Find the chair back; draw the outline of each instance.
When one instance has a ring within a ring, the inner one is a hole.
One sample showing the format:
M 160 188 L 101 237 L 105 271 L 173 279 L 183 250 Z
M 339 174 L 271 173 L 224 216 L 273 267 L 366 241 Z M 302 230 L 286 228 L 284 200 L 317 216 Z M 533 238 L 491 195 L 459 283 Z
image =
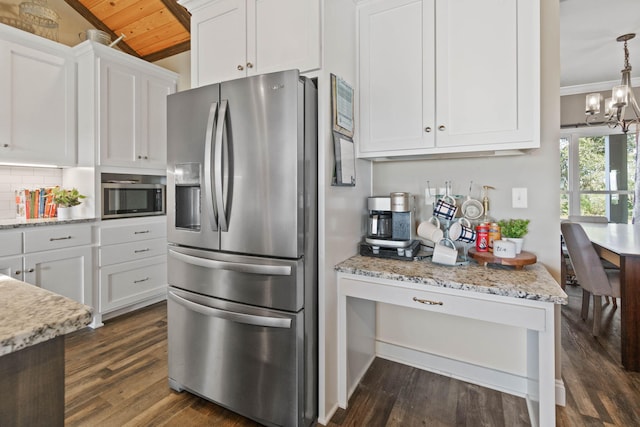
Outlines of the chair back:
M 581 287 L 594 295 L 612 295 L 613 290 L 600 259 L 591 242 L 581 225 L 577 223 L 563 222 L 561 225 L 561 229 L 573 268 L 578 281 Z

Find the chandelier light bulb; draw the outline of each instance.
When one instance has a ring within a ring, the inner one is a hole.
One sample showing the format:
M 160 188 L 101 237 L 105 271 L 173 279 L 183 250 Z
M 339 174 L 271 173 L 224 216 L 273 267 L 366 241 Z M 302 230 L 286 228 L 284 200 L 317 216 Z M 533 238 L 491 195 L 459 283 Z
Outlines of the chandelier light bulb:
M 586 103 L 585 110 L 586 114 L 591 115 L 595 115 L 600 113 L 600 104 L 602 97 L 599 93 L 591 93 L 586 96 Z

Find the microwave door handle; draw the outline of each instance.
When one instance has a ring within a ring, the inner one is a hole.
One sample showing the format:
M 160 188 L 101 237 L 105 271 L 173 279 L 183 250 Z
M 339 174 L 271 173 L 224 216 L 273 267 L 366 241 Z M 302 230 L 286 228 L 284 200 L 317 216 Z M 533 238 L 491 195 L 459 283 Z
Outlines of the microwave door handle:
M 218 103 L 214 101 L 211 105 L 207 121 L 205 140 L 204 169 L 204 196 L 205 204 L 210 220 L 211 229 L 214 231 L 218 231 L 217 222 L 217 215 L 216 206 L 214 206 L 213 195 L 213 183 L 214 179 L 212 167 L 212 158 L 213 154 L 212 145 L 216 123 L 218 108 Z
M 291 319 L 287 318 L 280 318 L 254 315 L 241 313 L 218 309 L 197 303 L 177 295 L 173 291 L 169 291 L 168 295 L 171 300 L 183 306 L 188 309 L 210 317 L 214 317 L 245 324 L 275 328 L 291 328 Z
M 220 104 L 220 108 L 218 112 L 217 124 L 214 149 L 214 166 L 215 180 L 214 178 L 216 203 L 219 213 L 219 222 L 221 231 L 228 231 L 227 207 L 224 202 L 223 187 L 224 186 L 223 175 L 223 139 L 226 129 L 226 115 L 228 104 L 228 100 L 222 100 Z
M 208 259 L 185 254 L 169 249 L 169 256 L 186 263 L 197 266 L 211 269 L 226 270 L 243 273 L 276 276 L 290 276 L 292 271 L 291 266 L 281 265 L 266 265 L 224 261 Z

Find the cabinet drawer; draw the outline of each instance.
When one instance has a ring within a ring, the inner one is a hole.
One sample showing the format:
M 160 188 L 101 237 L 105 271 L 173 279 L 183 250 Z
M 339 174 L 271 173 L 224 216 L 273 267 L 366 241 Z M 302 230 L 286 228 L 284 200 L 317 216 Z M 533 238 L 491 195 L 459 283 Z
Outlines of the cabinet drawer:
M 0 240 L 3 242 L 0 245 L 0 257 L 21 254 L 23 246 L 22 245 L 22 232 L 9 232 L 0 234 Z
M 29 230 L 24 232 L 25 238 L 24 249 L 25 253 L 51 250 L 82 245 L 89 245 L 92 243 L 91 234 L 91 227 L 86 225 L 81 226 L 49 227 L 34 230 Z
M 100 266 L 105 266 L 123 262 L 132 261 L 166 254 L 167 248 L 167 241 L 163 238 L 155 239 L 126 243 L 104 246 L 100 247 L 100 259 L 99 257 Z
M 165 293 L 167 285 L 166 256 L 152 258 L 105 267 L 100 270 L 100 312 L 104 313 L 128 306 Z
M 101 246 L 122 243 L 127 243 L 144 240 L 160 238 L 166 237 L 166 221 L 161 221 L 159 222 L 152 222 L 127 225 L 123 225 L 115 227 L 101 227 L 100 232 L 100 240 Z

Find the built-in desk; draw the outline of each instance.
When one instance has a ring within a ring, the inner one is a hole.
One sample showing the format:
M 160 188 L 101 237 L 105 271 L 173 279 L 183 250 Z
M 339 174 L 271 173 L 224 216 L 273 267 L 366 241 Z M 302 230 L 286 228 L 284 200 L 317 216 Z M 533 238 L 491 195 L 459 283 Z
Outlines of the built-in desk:
M 353 325 L 347 325 L 347 299 L 353 298 L 435 312 L 448 315 L 480 320 L 527 329 L 527 375 L 526 396 L 532 425 L 555 426 L 555 304 L 567 304 L 568 297 L 543 266 L 538 263 L 517 271 L 509 267 L 483 267 L 473 262 L 469 266 L 449 267 L 436 265 L 428 261 L 400 261 L 359 256 L 355 256 L 335 266 L 338 276 L 338 403 L 343 408 L 347 407 L 349 394 L 353 391 L 359 380 L 349 389 L 349 378 L 353 378 L 353 373 L 348 372 L 348 340 L 375 340 L 375 323 L 360 326 L 358 337 L 348 336 L 347 330 L 354 330 Z M 358 322 L 363 322 L 363 318 L 358 318 Z

